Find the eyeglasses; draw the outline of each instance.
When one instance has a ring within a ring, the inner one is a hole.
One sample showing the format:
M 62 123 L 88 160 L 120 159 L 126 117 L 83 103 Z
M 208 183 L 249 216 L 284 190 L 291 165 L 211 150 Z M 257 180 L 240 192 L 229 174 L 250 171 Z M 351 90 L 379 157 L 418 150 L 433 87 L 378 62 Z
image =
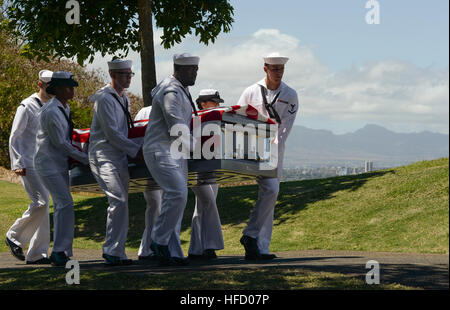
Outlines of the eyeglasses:
M 133 72 L 113 72 L 115 73 L 126 76 L 127 77 L 134 77 L 135 75 L 135 73 Z
M 282 72 L 284 71 L 284 67 L 268 67 L 268 70 L 274 72 Z

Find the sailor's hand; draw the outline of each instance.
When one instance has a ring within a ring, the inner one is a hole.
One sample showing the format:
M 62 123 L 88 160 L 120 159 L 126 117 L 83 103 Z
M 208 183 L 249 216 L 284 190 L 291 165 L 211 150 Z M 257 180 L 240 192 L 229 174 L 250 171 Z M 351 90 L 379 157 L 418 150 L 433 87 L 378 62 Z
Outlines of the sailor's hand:
M 129 162 L 136 162 L 143 161 L 144 159 L 142 148 L 138 151 L 138 152 L 134 158 L 128 157 Z
M 138 161 L 140 160 L 144 160 L 143 152 L 142 147 L 138 152 L 135 158 L 134 159 Z
M 26 174 L 26 168 L 22 168 L 14 170 L 14 173 L 19 176 L 25 176 Z

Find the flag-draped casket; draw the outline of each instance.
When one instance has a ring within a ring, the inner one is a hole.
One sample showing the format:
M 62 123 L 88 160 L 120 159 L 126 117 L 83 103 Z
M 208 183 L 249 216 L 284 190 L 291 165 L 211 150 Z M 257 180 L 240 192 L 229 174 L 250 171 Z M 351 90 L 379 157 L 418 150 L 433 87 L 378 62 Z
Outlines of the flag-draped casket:
M 250 106 L 237 106 L 221 107 L 213 109 L 198 111 L 198 117 L 194 116 L 191 125 L 191 132 L 202 144 L 190 150 L 188 162 L 189 177 L 188 186 L 209 183 L 233 183 L 246 180 L 252 180 L 259 176 L 264 177 L 277 177 L 276 144 L 277 126 L 272 119 L 266 117 Z M 129 165 L 130 181 L 129 192 L 141 192 L 146 190 L 159 188 L 151 176 L 143 159 L 130 160 Z M 70 173 L 71 191 L 102 192 L 93 176 L 89 167 L 72 161 Z M 81 150 L 87 152 L 89 145 L 89 129 L 73 129 L 73 144 Z M 129 130 L 128 137 L 139 143 L 143 142 L 145 131 L 150 120 L 134 121 L 134 127 Z

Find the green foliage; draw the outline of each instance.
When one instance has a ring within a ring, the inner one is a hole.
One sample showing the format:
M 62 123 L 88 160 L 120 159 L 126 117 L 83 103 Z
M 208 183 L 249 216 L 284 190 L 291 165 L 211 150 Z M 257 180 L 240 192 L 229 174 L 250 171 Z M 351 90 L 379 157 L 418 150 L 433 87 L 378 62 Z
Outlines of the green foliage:
M 193 29 L 196 36 L 200 36 L 199 41 L 207 45 L 210 42 L 214 43 L 215 39 L 222 31 L 226 33 L 230 31 L 233 20 L 233 7 L 226 0 L 208 0 L 204 1 L 186 0 L 153 0 L 153 12 L 155 16 L 156 26 L 163 29 L 162 44 L 165 48 L 169 48 L 176 43 L 180 43 L 182 39 L 188 34 L 192 34 Z
M 30 67 L 24 59 L 15 59 L 14 55 L 10 52 L 14 52 L 14 47 L 4 33 L 0 32 L 0 44 L 2 48 L 0 51 L 0 165 L 4 166 L 9 164 L 8 141 L 11 127 L 14 116 L 14 112 L 24 93 L 32 93 L 33 84 L 28 85 L 23 81 L 27 79 Z
M 69 102 L 71 109 L 73 118 L 76 128 L 85 128 L 90 127 L 92 116 L 92 103 L 88 99 L 94 92 L 105 84 L 104 79 L 99 71 L 88 71 L 83 67 L 71 61 L 52 59 L 48 62 L 27 59 L 21 56 L 20 47 L 11 37 L 6 31 L 0 30 L 0 45 L 2 48 L 0 51 L 0 166 L 9 167 L 10 164 L 8 146 L 10 131 L 17 107 L 22 100 L 39 90 L 37 85 L 38 81 L 38 74 L 40 70 L 46 69 L 54 71 L 62 70 L 72 72 L 79 85 L 75 90 L 75 98 Z M 134 111 L 143 105 L 142 99 L 134 95 L 130 95 L 131 102 L 135 103 Z
M 24 39 L 25 43 L 21 50 L 22 54 L 30 59 L 47 60 L 52 56 L 71 58 L 76 56 L 79 64 L 83 64 L 87 60 L 92 63 L 95 52 L 99 52 L 103 55 L 117 53 L 121 57 L 125 57 L 130 50 L 140 51 L 138 0 L 98 0 L 94 1 L 84 0 L 79 0 L 80 14 L 80 24 L 66 24 L 66 15 L 69 10 L 65 8 L 66 1 L 52 0 L 15 0 L 10 2 L 6 12 L 8 29 L 13 32 L 16 37 Z M 153 0 L 151 3 L 157 26 L 163 28 L 162 44 L 165 48 L 169 48 L 193 31 L 202 43 L 213 42 L 221 31 L 230 32 L 233 19 L 233 7 L 225 0 Z
M 136 17 L 137 1 L 111 1 L 107 0 L 85 1 L 80 1 L 80 14 L 84 20 L 80 25 L 66 23 L 66 15 L 69 10 L 65 8 L 66 1 L 51 0 L 41 1 L 15 0 L 11 1 L 6 13 L 9 20 L 8 27 L 18 37 L 25 38 L 26 43 L 22 48 L 22 54 L 31 59 L 35 57 L 39 60 L 47 60 L 53 55 L 60 57 L 72 58 L 76 56 L 80 65 L 89 57 L 92 62 L 95 51 L 100 51 L 103 56 L 107 53 L 113 53 L 118 49 L 124 49 L 125 53 L 131 48 L 136 51 L 138 47 L 138 30 L 131 28 L 130 20 Z

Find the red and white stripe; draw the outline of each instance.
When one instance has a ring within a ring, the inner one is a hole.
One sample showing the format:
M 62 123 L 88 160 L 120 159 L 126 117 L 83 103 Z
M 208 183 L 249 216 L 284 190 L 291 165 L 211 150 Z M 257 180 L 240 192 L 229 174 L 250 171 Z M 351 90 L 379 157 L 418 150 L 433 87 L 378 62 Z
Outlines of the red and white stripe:
M 217 121 L 221 121 L 224 113 L 230 113 L 244 116 L 250 119 L 259 121 L 270 124 L 276 124 L 273 120 L 259 113 L 258 110 L 251 106 L 247 105 L 241 106 L 237 105 L 233 106 L 197 111 L 201 122 Z M 89 142 L 89 128 L 85 129 L 74 129 L 73 134 L 73 140 L 72 144 L 87 153 L 87 145 Z M 139 139 L 144 137 L 146 128 L 149 120 L 145 118 L 144 120 L 134 121 L 134 128 L 131 128 L 128 132 L 128 137 L 131 139 Z

